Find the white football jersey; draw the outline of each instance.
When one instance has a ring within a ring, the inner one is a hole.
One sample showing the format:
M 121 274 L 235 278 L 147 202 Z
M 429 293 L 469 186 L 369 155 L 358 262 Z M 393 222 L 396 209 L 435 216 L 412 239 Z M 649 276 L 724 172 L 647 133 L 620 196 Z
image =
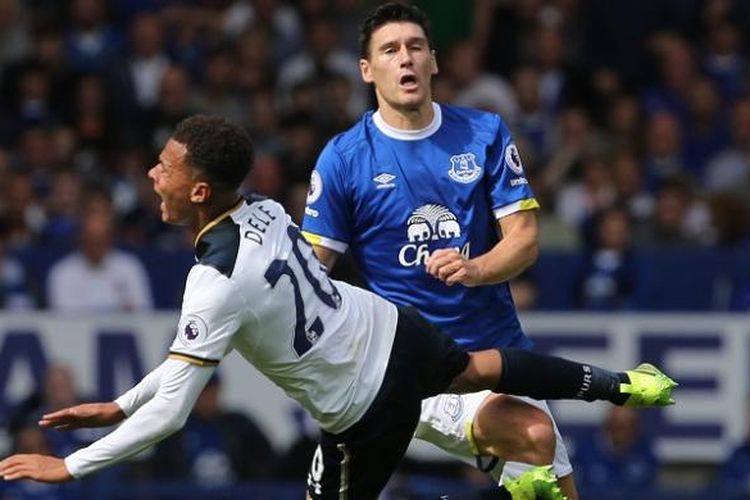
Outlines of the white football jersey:
M 397 322 L 396 306 L 367 291 L 330 279 L 297 227 L 279 204 L 269 199 L 245 200 L 206 226 L 196 238 L 196 263 L 188 274 L 177 335 L 170 349 L 170 357 L 201 365 L 215 365 L 234 349 L 311 413 L 324 430 L 335 433 L 343 431 L 358 421 L 370 406 L 380 388 L 389 359 Z

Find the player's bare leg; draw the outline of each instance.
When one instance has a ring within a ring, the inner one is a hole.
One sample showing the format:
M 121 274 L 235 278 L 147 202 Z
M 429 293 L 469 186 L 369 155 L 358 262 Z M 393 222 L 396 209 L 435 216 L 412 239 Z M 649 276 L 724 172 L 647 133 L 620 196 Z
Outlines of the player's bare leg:
M 504 460 L 526 463 L 534 465 L 548 465 L 554 460 L 555 436 L 551 420 L 545 412 L 511 396 L 490 393 L 481 405 L 475 417 L 472 429 L 472 436 L 480 454 L 484 456 L 495 456 Z
M 473 423 L 473 439 L 478 451 L 482 456 L 495 456 L 504 461 L 520 462 L 532 465 L 547 465 L 553 463 L 555 452 L 556 438 L 551 419 L 545 412 L 512 396 L 500 394 L 490 394 L 479 408 Z M 578 500 L 578 494 L 572 474 L 558 478 L 558 484 L 564 495 L 570 500 Z
M 491 388 L 495 394 L 489 395 L 479 409 L 473 423 L 473 436 L 480 455 L 491 455 L 502 459 L 538 465 L 553 463 L 556 440 L 550 417 L 541 418 L 536 412 L 543 412 L 522 401 L 515 403 L 505 393 L 530 396 L 539 399 L 583 399 L 589 401 L 600 399 L 627 406 L 663 406 L 675 403 L 671 395 L 676 383 L 652 365 L 644 364 L 625 372 L 614 372 L 590 365 L 515 349 L 503 349 L 499 351 L 490 350 L 472 353 L 466 369 L 454 379 L 450 389 L 459 392 L 466 392 L 472 389 Z M 578 500 L 578 495 L 572 475 L 565 475 L 558 483 L 563 493 L 571 499 Z M 514 454 L 522 459 L 511 458 Z

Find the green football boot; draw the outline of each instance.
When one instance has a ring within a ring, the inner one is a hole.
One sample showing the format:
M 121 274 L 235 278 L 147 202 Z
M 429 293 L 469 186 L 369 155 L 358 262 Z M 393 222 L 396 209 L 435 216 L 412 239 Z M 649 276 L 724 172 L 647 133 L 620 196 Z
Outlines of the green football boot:
M 642 363 L 633 370 L 625 371 L 630 380 L 629 383 L 620 383 L 620 390 L 621 393 L 630 395 L 623 406 L 632 407 L 644 407 L 665 406 L 675 404 L 675 400 L 672 397 L 672 391 L 678 384 L 654 366 L 647 363 Z
M 512 479 L 507 478 L 503 481 L 503 485 L 510 494 L 513 500 L 566 500 L 557 483 L 557 479 L 552 469 L 552 465 L 546 466 L 539 466 L 525 472 L 516 478 Z

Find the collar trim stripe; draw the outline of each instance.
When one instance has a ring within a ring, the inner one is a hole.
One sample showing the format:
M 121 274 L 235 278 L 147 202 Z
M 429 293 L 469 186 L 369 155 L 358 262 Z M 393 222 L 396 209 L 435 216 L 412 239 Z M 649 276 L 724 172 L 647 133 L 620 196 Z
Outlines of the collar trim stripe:
M 440 105 L 432 101 L 433 113 L 433 119 L 431 123 L 424 128 L 417 130 L 412 130 L 400 129 L 393 127 L 385 122 L 379 110 L 373 113 L 372 118 L 373 122 L 380 132 L 393 139 L 408 141 L 413 141 L 425 139 L 437 132 L 442 123 L 442 111 Z
M 201 237 L 211 229 L 221 222 L 225 218 L 241 206 L 241 205 L 245 200 L 241 197 L 233 206 L 226 211 L 222 213 L 204 226 L 198 233 L 194 241 L 194 246 L 198 246 L 197 245 Z

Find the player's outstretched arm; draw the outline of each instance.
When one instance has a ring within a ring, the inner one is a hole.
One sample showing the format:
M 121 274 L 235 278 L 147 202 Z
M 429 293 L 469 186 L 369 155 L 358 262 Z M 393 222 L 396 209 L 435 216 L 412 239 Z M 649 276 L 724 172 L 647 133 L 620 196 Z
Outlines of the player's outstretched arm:
M 576 399 L 588 401 L 605 400 L 614 404 L 635 407 L 664 406 L 673 404 L 672 391 L 678 384 L 651 364 L 641 364 L 635 369 L 622 372 L 614 372 L 592 365 L 551 356 L 547 356 L 516 348 L 502 348 L 471 353 L 468 364 L 464 371 L 455 378 L 449 389 L 454 392 L 472 392 L 483 389 L 489 389 L 499 393 L 532 397 L 536 399 Z
M 154 396 L 159 388 L 166 363 L 163 363 L 145 377 L 134 387 L 115 402 L 81 404 L 41 416 L 39 423 L 41 427 L 63 431 L 86 427 L 104 427 L 120 423 Z M 9 480 L 31 479 L 42 482 L 56 483 L 74 479 L 63 458 L 34 454 L 18 454 L 0 461 L 0 479 Z
M 78 478 L 106 467 L 135 454 L 163 439 L 180 429 L 184 424 L 198 396 L 216 368 L 199 366 L 175 359 L 168 359 L 163 365 L 160 383 L 155 395 L 140 407 L 115 430 L 87 447 L 79 450 L 65 458 L 65 466 L 73 477 Z
M 55 457 L 35 454 L 19 454 L 10 457 L 4 460 L 0 461 L 0 478 L 7 481 L 26 479 L 49 483 L 58 483 L 71 480 L 72 478 L 66 467 L 63 459 Z
M 62 431 L 88 427 L 103 427 L 118 424 L 134 412 L 153 397 L 159 388 L 166 364 L 162 363 L 148 374 L 135 386 L 112 402 L 82 404 L 60 410 L 43 416 L 39 422 L 40 427 L 51 428 Z
M 139 408 L 154 397 L 161 385 L 162 378 L 168 366 L 167 360 L 149 373 L 135 386 L 114 401 L 124 413 L 126 417 L 131 415 Z
M 39 423 L 40 427 L 51 428 L 62 431 L 88 427 L 104 427 L 117 424 L 126 418 L 126 415 L 117 403 L 113 402 L 105 403 L 90 403 L 73 406 L 51 413 L 43 415 Z
M 163 363 L 159 386 L 153 396 L 141 406 L 115 430 L 87 447 L 79 450 L 63 459 L 41 455 L 14 455 L 0 462 L 0 474 L 5 480 L 30 479 L 45 482 L 59 482 L 84 476 L 135 454 L 163 439 L 181 428 L 196 400 L 215 368 L 192 365 L 182 361 L 169 359 Z M 50 419 L 65 425 L 66 417 Z M 126 413 L 118 403 L 110 403 L 121 408 L 122 414 Z M 115 408 L 108 406 L 108 412 Z

